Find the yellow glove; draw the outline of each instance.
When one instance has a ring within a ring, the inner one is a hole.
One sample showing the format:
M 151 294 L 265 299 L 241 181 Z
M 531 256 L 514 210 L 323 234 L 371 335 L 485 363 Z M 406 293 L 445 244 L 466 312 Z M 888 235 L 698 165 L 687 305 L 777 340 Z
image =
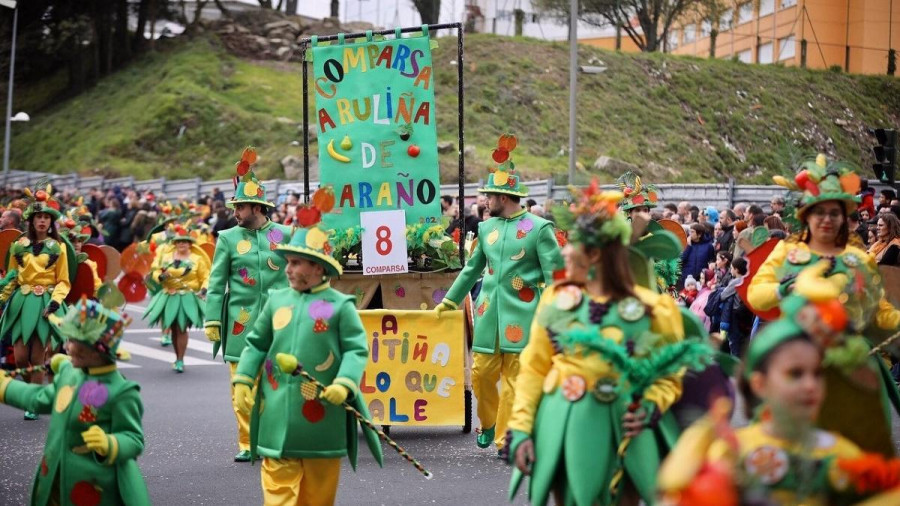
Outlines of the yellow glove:
M 452 311 L 458 308 L 451 302 L 445 299 L 436 306 L 434 310 L 440 319 L 442 313 L 446 311 Z
M 102 456 L 107 456 L 109 449 L 109 440 L 107 435 L 103 429 L 96 425 L 92 425 L 89 429 L 81 433 L 83 439 L 86 446 L 91 450 Z
M 808 299 L 813 302 L 821 302 L 836 299 L 841 294 L 848 283 L 848 278 L 846 274 L 836 274 L 826 278 L 824 275 L 830 268 L 831 263 L 827 260 L 823 260 L 803 270 L 797 277 L 793 287 L 793 293 Z
M 54 374 L 58 374 L 59 370 L 63 363 L 69 361 L 70 359 L 68 356 L 60 353 L 53 355 L 50 361 L 50 367 Z
M 349 390 L 346 386 L 338 384 L 333 384 L 324 388 L 319 397 L 334 405 L 339 405 L 346 401 L 349 394 Z
M 221 339 L 220 328 L 217 326 L 206 326 L 204 330 L 206 336 L 210 342 L 219 342 Z
M 246 415 L 250 413 L 254 403 L 251 386 L 241 383 L 235 383 L 234 386 L 234 400 L 233 398 L 234 407 L 240 412 Z

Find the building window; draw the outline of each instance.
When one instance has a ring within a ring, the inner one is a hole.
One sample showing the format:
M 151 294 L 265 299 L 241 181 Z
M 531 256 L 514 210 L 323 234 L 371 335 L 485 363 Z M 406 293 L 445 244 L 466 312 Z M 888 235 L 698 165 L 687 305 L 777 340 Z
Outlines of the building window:
M 706 37 L 708 37 L 711 33 L 711 31 L 712 25 L 710 20 L 704 20 L 701 24 L 701 38 Z
M 719 30 L 722 31 L 728 30 L 732 27 L 733 19 L 733 10 L 728 8 L 721 16 L 719 22 Z
M 759 5 L 759 18 L 773 13 L 775 9 L 775 0 L 760 0 Z
M 750 49 L 746 49 L 748 50 L 740 51 L 737 55 L 738 60 L 744 63 L 752 63 L 752 52 Z
M 771 64 L 773 61 L 773 51 L 774 45 L 771 41 L 767 43 L 758 46 L 758 53 L 757 62 L 761 64 Z
M 791 7 L 796 5 L 797 4 L 797 0 L 780 0 L 780 8 L 783 9 Z
M 748 2 L 739 6 L 738 21 L 737 25 L 743 24 L 751 21 L 753 17 L 753 6 L 752 2 Z
M 789 60 L 795 58 L 796 54 L 796 42 L 794 34 L 779 40 L 779 61 Z
M 669 35 L 669 49 L 672 50 L 676 49 L 679 45 L 679 33 L 677 29 L 673 29 Z
M 684 27 L 684 42 L 689 43 L 694 41 L 696 37 L 696 24 L 689 24 Z

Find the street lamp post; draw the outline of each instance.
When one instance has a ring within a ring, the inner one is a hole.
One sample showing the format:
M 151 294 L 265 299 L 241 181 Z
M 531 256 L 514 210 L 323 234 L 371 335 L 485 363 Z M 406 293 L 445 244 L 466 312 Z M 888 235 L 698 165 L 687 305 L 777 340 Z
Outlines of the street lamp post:
M 13 22 L 10 64 L 7 106 L 5 124 L 4 155 L 3 165 L 4 173 L 3 181 L 5 185 L 8 179 L 10 142 L 12 111 L 13 87 L 14 75 L 18 11 L 16 7 L 16 0 L 0 0 L 0 5 L 13 9 Z
M 577 64 L 577 24 L 578 0 L 570 0 L 569 40 L 570 48 L 569 77 L 569 83 L 570 87 L 569 94 L 569 151 L 568 184 L 575 184 L 576 154 L 576 93 L 578 65 Z

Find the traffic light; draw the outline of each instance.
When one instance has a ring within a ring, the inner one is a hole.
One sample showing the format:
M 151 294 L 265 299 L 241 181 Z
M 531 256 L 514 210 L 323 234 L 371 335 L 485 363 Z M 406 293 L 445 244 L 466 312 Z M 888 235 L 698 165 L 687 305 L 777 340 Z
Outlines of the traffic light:
M 895 174 L 897 163 L 897 150 L 898 134 L 896 130 L 886 129 L 881 128 L 872 130 L 878 143 L 873 149 L 876 158 L 876 162 L 873 166 L 875 174 L 880 181 L 893 186 L 895 182 Z

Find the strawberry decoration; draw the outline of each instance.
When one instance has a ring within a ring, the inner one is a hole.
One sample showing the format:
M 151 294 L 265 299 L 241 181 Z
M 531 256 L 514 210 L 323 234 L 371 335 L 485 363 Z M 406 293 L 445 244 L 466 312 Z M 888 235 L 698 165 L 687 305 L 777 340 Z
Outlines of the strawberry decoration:
M 316 423 L 322 420 L 325 415 L 325 409 L 321 402 L 317 399 L 311 399 L 313 400 L 308 400 L 303 404 L 302 411 L 303 416 L 312 423 Z
M 330 301 L 320 300 L 310 304 L 308 312 L 310 317 L 314 320 L 314 324 L 313 331 L 316 333 L 322 333 L 327 331 L 329 327 L 327 321 L 334 315 L 334 306 Z
M 323 245 L 323 252 L 327 255 L 331 255 L 333 251 L 333 249 L 329 242 L 326 241 Z
M 461 230 L 460 228 L 456 228 L 452 233 L 452 237 L 453 241 L 457 244 L 460 242 Z
M 560 248 L 566 247 L 568 240 L 566 234 L 563 230 L 555 229 L 555 236 L 558 244 Z
M 90 424 L 96 421 L 96 416 L 92 408 L 88 406 L 84 406 L 81 412 L 78 417 L 79 422 L 87 424 Z
M 317 319 L 314 324 L 314 328 L 313 329 L 315 333 L 322 333 L 327 331 L 328 330 L 328 326 L 327 322 L 323 319 Z
M 397 297 L 404 298 L 405 296 L 405 288 L 399 285 L 398 284 L 395 288 L 395 293 Z
M 245 326 L 239 322 L 235 321 L 233 325 L 232 332 L 233 335 L 239 335 L 245 330 Z
M 488 307 L 487 301 L 483 301 L 479 306 L 477 310 L 477 312 L 479 316 L 483 316 L 486 311 Z

